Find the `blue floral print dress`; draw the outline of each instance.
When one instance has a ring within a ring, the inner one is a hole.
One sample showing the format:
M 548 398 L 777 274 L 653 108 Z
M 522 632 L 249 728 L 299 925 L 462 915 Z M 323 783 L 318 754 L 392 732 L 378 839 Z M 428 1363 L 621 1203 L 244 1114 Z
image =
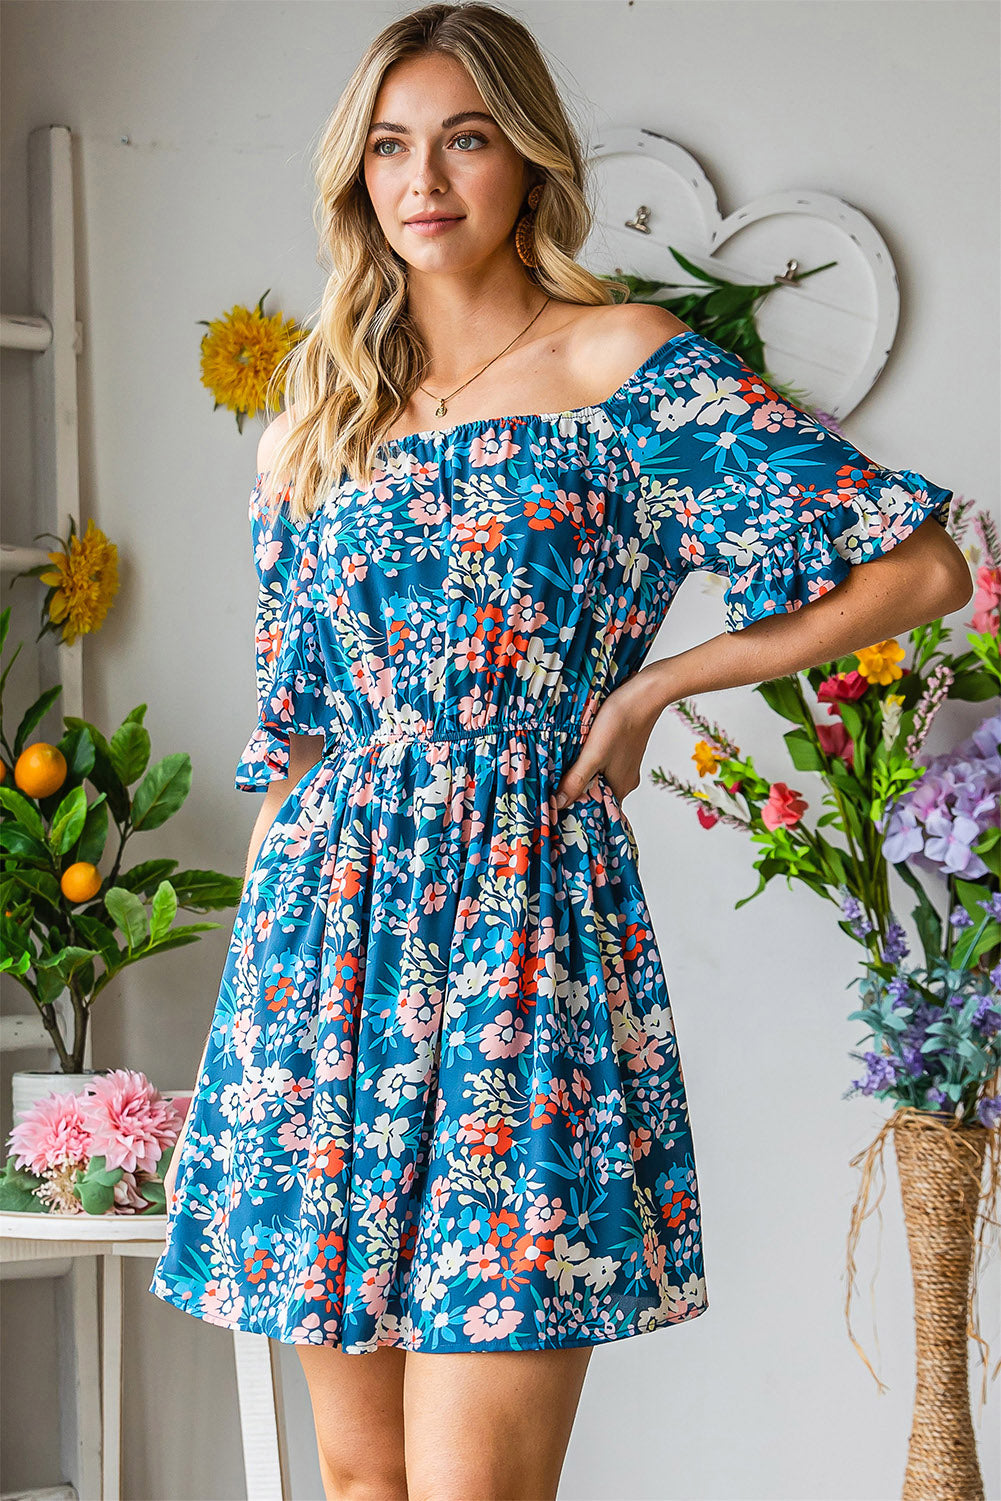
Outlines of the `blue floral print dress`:
M 643 664 L 685 575 L 703 568 L 725 576 L 725 630 L 799 609 L 908 536 L 928 516 L 945 526 L 952 494 L 912 471 L 883 468 L 781 397 L 741 359 L 691 329 L 668 339 L 604 402 L 571 411 L 471 421 L 386 442 L 373 483 L 335 485 L 303 528 L 266 513 L 258 474 L 249 514 L 260 589 L 256 641 L 260 719 L 237 769 L 236 788 L 259 791 L 288 772 L 290 732 L 323 736 L 323 756 L 288 792 L 256 855 L 239 907 L 171 1200 L 166 1242 L 149 1290 L 168 1303 L 215 1324 L 362 1354 L 384 1344 L 428 1352 L 569 1347 L 615 1340 L 699 1317 L 707 1309 L 697 1176 L 678 1039 L 629 819 L 601 774 L 576 801 L 557 811 L 555 786 L 578 755 L 600 702 Z

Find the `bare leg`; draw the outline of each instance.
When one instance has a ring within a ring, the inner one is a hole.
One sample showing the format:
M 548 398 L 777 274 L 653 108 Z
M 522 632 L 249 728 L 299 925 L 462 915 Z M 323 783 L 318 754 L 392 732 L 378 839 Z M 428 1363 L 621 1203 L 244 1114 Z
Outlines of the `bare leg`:
M 317 1438 L 318 1454 L 326 1501 L 407 1501 L 403 1416 L 405 1353 L 401 1348 L 384 1346 L 366 1354 L 349 1354 L 329 1346 L 300 1345 L 296 1347 L 307 1379 Z
M 407 1352 L 404 1389 L 406 1461 L 409 1501 L 554 1501 L 591 1350 L 590 1345 L 569 1349 L 449 1353 Z

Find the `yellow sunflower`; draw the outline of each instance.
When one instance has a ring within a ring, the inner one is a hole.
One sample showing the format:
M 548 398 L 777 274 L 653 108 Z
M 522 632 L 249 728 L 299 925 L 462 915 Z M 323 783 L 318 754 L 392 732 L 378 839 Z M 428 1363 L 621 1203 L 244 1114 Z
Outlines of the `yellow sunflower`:
M 290 349 L 307 336 L 307 330 L 281 313 L 266 316 L 262 307 L 269 288 L 253 310 L 237 303 L 221 317 L 211 320 L 199 320 L 208 330 L 201 340 L 201 382 L 213 393 L 216 408 L 223 406 L 235 413 L 238 430 L 242 433 L 244 417 L 255 415 L 264 408 L 266 391 L 274 370 Z M 285 381 L 282 376 L 276 390 L 283 394 Z
M 69 541 L 57 538 L 63 550 L 49 552 L 48 556 L 54 567 L 46 570 L 45 565 L 25 571 L 51 587 L 43 607 L 43 631 L 61 632 L 62 642 L 71 646 L 80 635 L 94 632 L 99 628 L 118 589 L 117 548 L 90 518 L 82 538 L 76 532 L 74 519 L 70 517 Z M 38 536 L 51 536 L 55 534 L 42 533 Z

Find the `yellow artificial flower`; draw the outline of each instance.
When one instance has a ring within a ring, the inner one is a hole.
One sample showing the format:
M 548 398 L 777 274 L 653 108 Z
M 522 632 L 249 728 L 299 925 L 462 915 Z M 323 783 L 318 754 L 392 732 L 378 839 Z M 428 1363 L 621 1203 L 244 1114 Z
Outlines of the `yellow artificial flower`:
M 714 747 L 704 740 L 698 740 L 695 745 L 692 756 L 699 774 L 704 775 L 718 771 L 719 764 Z
M 858 671 L 867 681 L 885 686 L 903 676 L 902 671 L 898 664 L 905 654 L 904 649 L 895 638 L 890 638 L 855 652 L 859 665 Z
M 82 537 L 76 534 L 74 522 L 71 516 L 69 542 L 62 542 L 63 551 L 48 552 L 48 557 L 55 566 L 50 570 L 38 572 L 37 577 L 52 588 L 45 607 L 50 625 L 62 628 L 62 641 L 71 646 L 80 635 L 91 633 L 100 628 L 118 588 L 117 548 L 95 524 L 91 518 Z
M 887 694 L 883 700 L 884 706 L 893 706 L 898 707 L 903 705 L 905 701 L 904 696 L 900 694 Z
M 264 409 L 268 385 L 275 368 L 291 349 L 309 332 L 280 312 L 267 316 L 262 309 L 267 290 L 253 311 L 238 303 L 221 317 L 211 320 L 200 320 L 208 329 L 201 342 L 201 382 L 212 392 L 217 407 L 221 405 L 234 412 L 240 433 L 246 416 L 253 416 Z M 276 387 L 279 393 L 285 392 L 283 376 Z

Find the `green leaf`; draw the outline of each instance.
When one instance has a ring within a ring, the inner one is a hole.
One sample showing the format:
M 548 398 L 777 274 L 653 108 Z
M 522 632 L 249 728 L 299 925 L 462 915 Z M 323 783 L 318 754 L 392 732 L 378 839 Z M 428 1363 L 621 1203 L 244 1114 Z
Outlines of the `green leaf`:
M 46 835 L 45 827 L 36 807 L 23 795 L 13 787 L 0 786 L 0 805 L 8 809 L 21 827 L 32 836 L 44 842 Z
M 95 951 L 72 945 L 67 945 L 54 953 L 36 961 L 36 971 L 54 971 L 66 984 L 76 972 L 95 957 Z
M 100 792 L 96 799 L 88 807 L 75 855 L 75 859 L 98 865 L 103 855 L 107 839 L 109 816 L 106 794 Z
M 15 762 L 23 749 L 29 736 L 44 717 L 62 692 L 62 684 L 57 684 L 42 693 L 39 697 L 25 712 L 15 734 L 12 750 Z
M 74 914 L 73 921 L 74 926 L 92 949 L 99 954 L 107 970 L 114 970 L 126 956 L 117 944 L 113 929 L 96 917 L 84 914 Z
M 150 896 L 161 880 L 168 879 L 178 863 L 175 859 L 151 859 L 140 863 L 126 871 L 119 874 L 118 882 L 124 889 Z
M 78 1169 L 74 1177 L 74 1188 L 87 1214 L 99 1215 L 107 1213 L 114 1205 L 114 1186 L 123 1176 L 123 1168 L 107 1169 L 105 1155 L 96 1155 L 90 1159 L 84 1170 Z
M 827 759 L 814 739 L 804 729 L 796 729 L 785 733 L 783 737 L 793 764 L 797 770 L 822 772 L 826 771 Z
M 918 905 L 911 911 L 922 946 L 926 965 L 930 967 L 938 956 L 942 955 L 945 939 L 942 921 L 919 879 L 906 861 L 890 866 L 913 891 L 918 899 Z
M 151 944 L 155 946 L 170 929 L 177 911 L 177 897 L 171 884 L 165 880 L 159 884 L 152 900 L 150 932 Z
M 111 762 L 117 776 L 126 787 L 137 780 L 145 771 L 149 761 L 151 742 L 150 734 L 145 727 L 128 718 L 113 734 L 110 744 Z
M 32 860 L 44 865 L 51 867 L 51 857 L 48 848 L 36 840 L 19 826 L 7 820 L 0 824 L 0 849 L 4 849 L 24 860 Z
M 96 790 L 105 794 L 111 814 L 120 825 L 128 818 L 130 804 L 127 791 L 114 769 L 110 748 L 107 741 L 99 729 L 88 721 L 67 716 L 65 722 L 67 726 L 85 731 L 94 747 L 94 760 L 87 777 Z
M 177 811 L 187 796 L 191 785 L 191 761 L 187 753 L 175 753 L 164 758 L 149 771 L 137 789 L 133 800 L 132 823 L 135 830 L 149 830 L 159 827 Z
M 781 716 L 800 725 L 804 724 L 804 713 L 802 701 L 796 685 L 788 675 L 757 684 L 754 691 L 758 692 L 771 709 Z
M 192 869 L 178 872 L 169 878 L 180 906 L 193 911 L 217 910 L 237 905 L 242 897 L 244 878 L 237 876 L 227 876 L 211 870 Z
M 119 886 L 115 886 L 108 889 L 104 896 L 105 905 L 110 915 L 118 927 L 125 935 L 130 954 L 147 941 L 149 934 L 149 924 L 146 909 L 142 902 L 132 893 Z
M 161 1215 L 166 1212 L 166 1204 L 165 1187 L 161 1178 L 143 1179 L 138 1185 L 140 1194 L 147 1202 L 148 1207 L 136 1213 L 141 1214 L 156 1214 Z
M 87 798 L 85 789 L 81 786 L 75 786 L 60 802 L 52 819 L 49 836 L 50 847 L 56 855 L 63 855 L 76 843 L 83 830 L 87 814 Z
M 17 885 L 27 897 L 33 899 L 34 903 L 43 902 L 62 916 L 63 910 L 63 899 L 59 884 L 51 873 L 32 866 L 18 866 L 16 872 Z M 38 913 L 38 917 L 47 921 L 53 920 L 49 914 Z
M 50 1205 L 36 1197 L 36 1190 L 42 1186 L 43 1180 L 25 1169 L 14 1166 L 13 1159 L 9 1157 L 0 1173 L 0 1211 L 9 1212 L 50 1212 Z

